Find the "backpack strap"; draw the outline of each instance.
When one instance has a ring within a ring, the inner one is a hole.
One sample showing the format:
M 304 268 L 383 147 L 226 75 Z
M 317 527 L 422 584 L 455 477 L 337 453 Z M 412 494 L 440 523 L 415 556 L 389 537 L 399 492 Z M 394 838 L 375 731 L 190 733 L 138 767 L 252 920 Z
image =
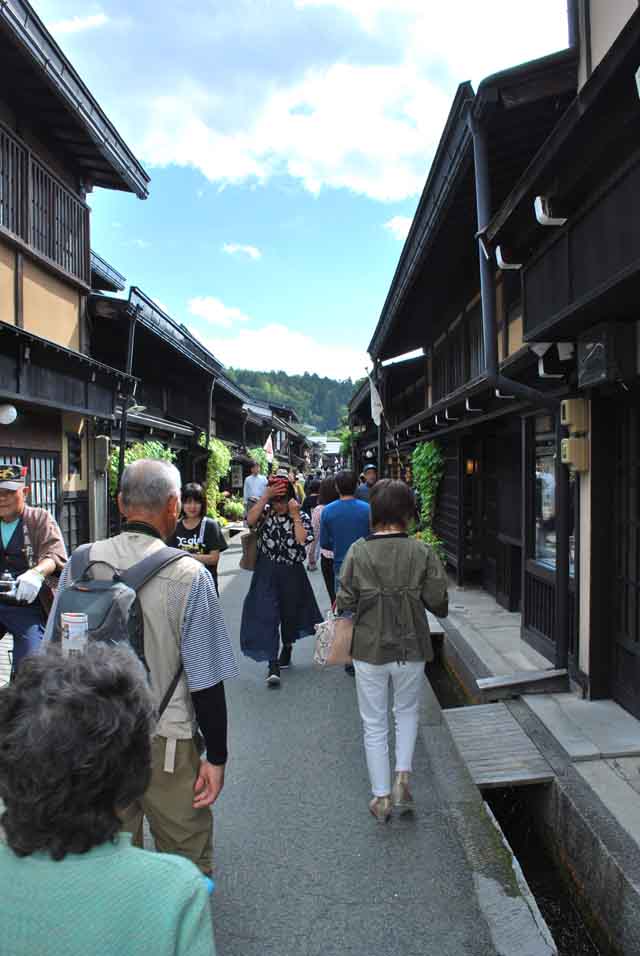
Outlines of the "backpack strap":
M 163 547 L 124 571 L 120 572 L 120 579 L 137 593 L 149 580 L 166 567 L 178 560 L 190 556 L 187 552 L 172 547 Z
M 204 543 L 204 541 L 208 520 L 208 516 L 205 515 L 202 519 L 199 532 L 198 539 L 198 543 L 201 547 Z
M 81 545 L 74 550 L 70 559 L 70 571 L 71 583 L 79 580 L 86 572 L 90 563 L 90 551 L 93 544 L 90 543 Z
M 158 709 L 157 719 L 160 720 L 170 701 L 176 689 L 183 672 L 183 664 L 181 659 L 179 667 L 174 676 L 166 692 L 163 697 Z

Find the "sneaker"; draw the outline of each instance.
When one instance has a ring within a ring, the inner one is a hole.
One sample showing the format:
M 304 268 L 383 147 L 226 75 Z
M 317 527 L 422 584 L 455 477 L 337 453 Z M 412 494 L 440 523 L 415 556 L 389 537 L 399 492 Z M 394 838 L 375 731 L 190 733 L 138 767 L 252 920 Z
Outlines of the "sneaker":
M 280 654 L 278 663 L 280 668 L 287 668 L 291 665 L 292 649 L 292 645 L 283 644 L 282 650 Z
M 275 687 L 279 686 L 281 681 L 280 676 L 280 668 L 277 662 L 270 662 L 266 679 L 267 682 L 270 687 Z

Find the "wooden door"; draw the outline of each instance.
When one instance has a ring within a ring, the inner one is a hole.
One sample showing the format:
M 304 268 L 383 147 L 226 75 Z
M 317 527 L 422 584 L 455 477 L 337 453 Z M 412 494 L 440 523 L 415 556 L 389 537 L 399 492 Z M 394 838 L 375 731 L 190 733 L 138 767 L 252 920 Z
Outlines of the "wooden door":
M 620 405 L 615 416 L 616 439 L 615 460 L 614 537 L 614 589 L 612 614 L 613 638 L 612 682 L 614 699 L 640 719 L 640 402 L 637 398 L 635 404 Z

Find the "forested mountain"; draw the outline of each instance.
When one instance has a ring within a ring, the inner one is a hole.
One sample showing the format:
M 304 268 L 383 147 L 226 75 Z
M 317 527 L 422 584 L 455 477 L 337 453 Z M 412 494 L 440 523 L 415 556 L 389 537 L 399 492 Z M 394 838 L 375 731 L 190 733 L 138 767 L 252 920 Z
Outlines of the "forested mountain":
M 346 407 L 354 391 L 356 384 L 350 379 L 341 381 L 308 373 L 301 375 L 290 375 L 281 371 L 263 372 L 229 368 L 228 373 L 233 380 L 255 398 L 287 405 L 295 410 L 302 423 L 310 425 L 322 433 L 336 429 L 342 417 L 346 412 Z

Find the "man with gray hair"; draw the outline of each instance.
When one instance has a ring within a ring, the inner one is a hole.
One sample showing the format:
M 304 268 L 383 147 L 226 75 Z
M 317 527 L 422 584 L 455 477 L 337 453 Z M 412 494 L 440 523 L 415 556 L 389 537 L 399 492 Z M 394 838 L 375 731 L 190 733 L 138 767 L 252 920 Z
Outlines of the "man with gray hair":
M 212 579 L 205 566 L 185 553 L 184 557 L 161 569 L 138 593 L 144 621 L 144 647 L 156 708 L 176 677 L 180 675 L 169 702 L 157 726 L 152 745 L 152 779 L 143 797 L 122 812 L 123 829 L 132 832 L 134 845 L 142 845 L 143 819 L 146 814 L 158 850 L 188 857 L 207 875 L 212 871 L 212 824 L 210 808 L 222 790 L 227 756 L 227 714 L 223 681 L 238 675 L 238 669 Z M 106 578 L 111 573 L 109 567 L 126 570 L 165 546 L 165 542 L 174 532 L 181 508 L 181 479 L 177 468 L 167 462 L 141 459 L 125 467 L 117 504 L 126 521 L 119 536 L 91 544 L 90 557 L 94 577 Z M 57 610 L 54 604 L 44 638 L 51 639 Z M 196 725 L 204 737 L 206 756 L 201 758 L 196 735 Z M 59 594 L 69 582 L 69 563 L 60 578 Z

